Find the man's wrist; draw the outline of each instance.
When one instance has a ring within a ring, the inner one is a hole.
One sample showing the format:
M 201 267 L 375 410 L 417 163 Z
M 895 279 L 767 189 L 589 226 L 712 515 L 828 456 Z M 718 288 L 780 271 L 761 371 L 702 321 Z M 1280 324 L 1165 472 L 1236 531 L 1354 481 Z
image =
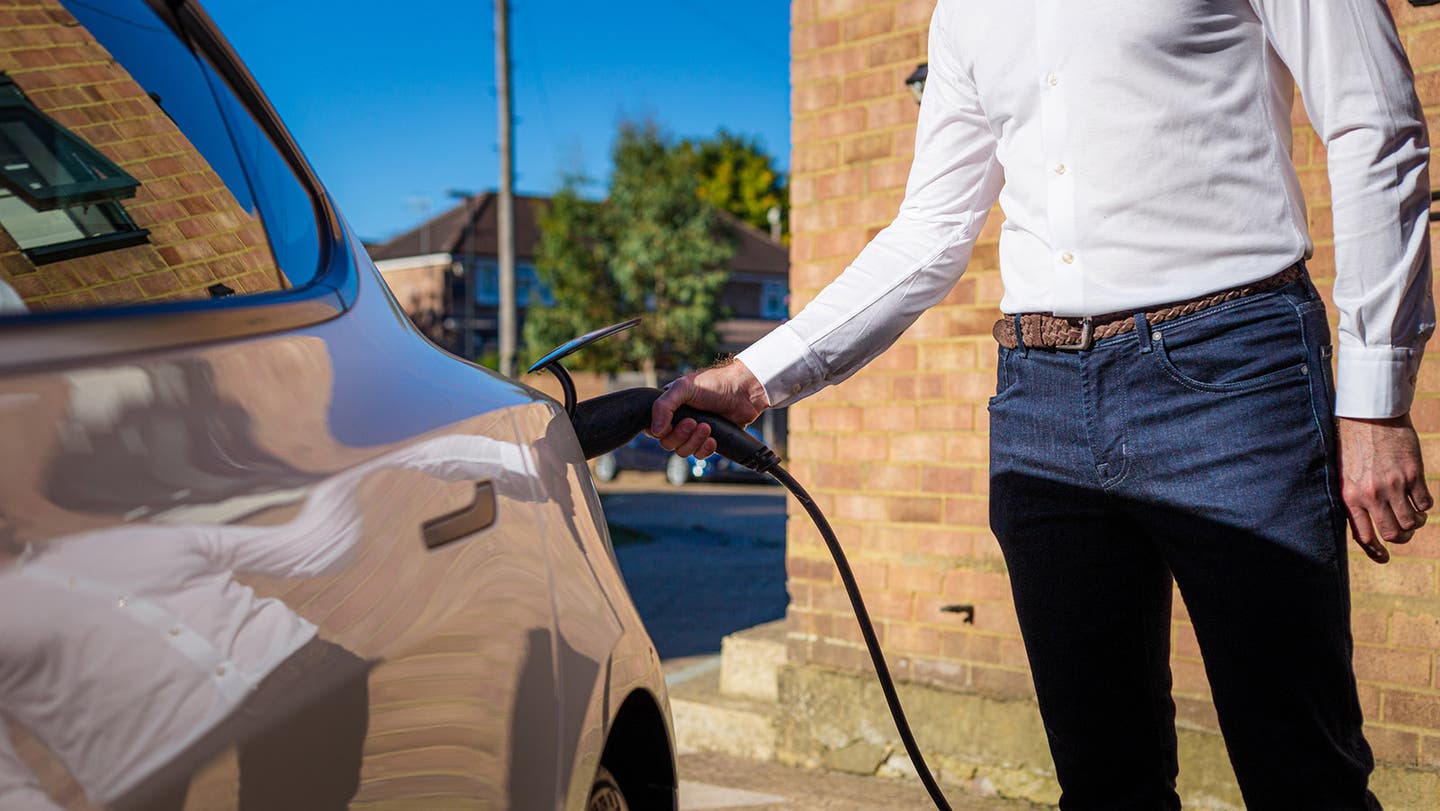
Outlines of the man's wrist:
M 762 411 L 770 407 L 770 401 L 763 385 L 755 374 L 740 359 L 733 357 L 727 361 L 726 365 L 736 377 L 741 390 L 755 408 Z
M 1356 423 L 1395 428 L 1412 427 L 1411 419 L 1408 411 L 1397 416 L 1389 417 L 1357 417 L 1341 416 L 1337 417 L 1337 421 L 1343 422 Z

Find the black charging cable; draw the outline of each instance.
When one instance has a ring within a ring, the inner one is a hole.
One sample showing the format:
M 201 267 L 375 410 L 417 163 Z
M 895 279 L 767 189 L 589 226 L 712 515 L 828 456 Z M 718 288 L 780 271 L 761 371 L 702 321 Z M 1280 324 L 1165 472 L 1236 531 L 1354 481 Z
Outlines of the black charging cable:
M 683 406 L 675 412 L 675 423 L 686 418 L 709 424 L 719 454 L 756 472 L 771 476 L 796 498 L 819 530 L 831 554 L 850 602 L 892 717 L 905 749 L 920 779 L 938 810 L 952 810 L 928 766 L 911 730 L 856 580 L 835 534 L 827 519 L 808 493 L 780 463 L 779 457 L 761 441 L 734 424 L 713 414 Z M 649 425 L 653 403 L 663 392 L 653 388 L 633 388 L 576 403 L 570 415 L 586 459 L 592 458 L 620 447 Z
M 869 615 L 848 562 L 833 530 L 822 512 L 810 496 L 791 474 L 777 463 L 773 468 L 765 471 L 794 495 L 819 530 L 831 554 L 848 597 L 876 672 L 876 676 L 905 749 L 930 797 L 940 811 L 952 811 L 950 806 L 928 766 L 910 728 Z

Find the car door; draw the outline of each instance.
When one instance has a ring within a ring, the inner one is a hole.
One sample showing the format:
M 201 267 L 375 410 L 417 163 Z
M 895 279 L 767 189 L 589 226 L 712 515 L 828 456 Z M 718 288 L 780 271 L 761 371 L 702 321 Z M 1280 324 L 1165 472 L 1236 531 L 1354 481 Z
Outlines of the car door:
M 418 335 L 388 293 L 255 85 L 199 9 L 179 2 L 32 0 L 10 10 L 0 40 L 0 416 L 0 768 L 0 805 L 23 807 L 284 808 L 553 807 L 557 794 L 557 688 L 552 578 L 535 510 L 550 498 L 532 447 L 517 441 L 516 415 L 536 409 L 534 393 L 435 349 Z

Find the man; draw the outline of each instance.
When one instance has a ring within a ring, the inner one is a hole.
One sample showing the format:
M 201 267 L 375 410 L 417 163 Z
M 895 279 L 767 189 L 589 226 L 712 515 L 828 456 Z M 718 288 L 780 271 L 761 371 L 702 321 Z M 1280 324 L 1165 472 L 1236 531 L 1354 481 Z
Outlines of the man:
M 1177 809 L 1174 715 L 1168 666 L 1171 578 L 1178 584 L 1200 642 L 1226 742 L 1249 809 L 1378 809 L 1366 786 L 1373 759 L 1363 736 L 1351 659 L 1344 525 L 1375 562 L 1387 561 L 1386 543 L 1406 543 L 1431 506 L 1409 413 L 1422 346 L 1434 327 L 1427 228 L 1427 139 L 1409 67 L 1383 0 L 1104 0 L 939 1 L 930 29 L 929 74 L 906 197 L 897 218 L 804 310 L 728 364 L 683 377 L 655 404 L 653 432 L 668 450 L 703 456 L 714 447 L 706 429 L 686 420 L 669 429 L 673 408 L 685 402 L 742 423 L 844 379 L 891 344 L 923 310 L 941 300 L 963 270 L 989 209 L 997 198 L 1007 215 L 999 249 L 1004 283 L 997 395 L 991 402 L 991 523 L 1003 551 L 1066 809 Z M 1301 191 L 1289 157 L 1292 77 L 1327 148 L 1332 186 L 1340 334 L 1338 394 L 1330 387 L 1328 325 L 1301 261 L 1312 252 Z

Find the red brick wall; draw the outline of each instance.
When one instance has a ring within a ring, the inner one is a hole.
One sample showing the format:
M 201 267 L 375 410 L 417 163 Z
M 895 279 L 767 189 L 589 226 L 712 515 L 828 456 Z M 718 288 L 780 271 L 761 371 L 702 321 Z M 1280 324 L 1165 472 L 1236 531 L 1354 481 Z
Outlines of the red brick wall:
M 14 288 L 32 310 L 69 309 L 158 300 L 207 297 L 206 287 L 221 281 L 240 294 L 280 289 L 282 277 L 275 268 L 260 223 L 240 206 L 207 162 L 145 92 L 56 0 L 0 0 L 0 71 L 7 72 L 34 105 L 109 158 L 141 183 L 135 197 L 120 203 L 138 227 L 151 230 L 148 243 L 36 267 L 26 258 L 0 226 L 0 278 Z
M 791 410 L 790 447 L 793 467 L 834 522 L 852 561 L 899 678 L 1002 697 L 1033 695 L 1001 555 L 987 524 L 987 398 L 993 393 L 995 352 L 989 332 L 1001 293 L 997 259 L 998 211 L 984 230 L 966 275 L 945 302 L 930 311 L 887 353 L 840 387 L 830 389 Z M 898 209 L 911 156 L 917 107 L 901 82 L 925 58 L 926 34 L 934 0 L 792 0 L 793 211 L 792 300 L 798 309 L 839 272 Z M 1430 527 L 1381 567 L 1353 553 L 1356 664 L 1370 737 L 1380 759 L 1402 765 L 1440 769 L 1440 530 Z M 792 660 L 861 672 L 869 669 L 853 619 L 824 547 L 803 514 L 791 516 L 788 544 Z M 1316 252 L 1310 269 L 1327 296 L 1334 269 L 1324 149 L 1296 104 L 1296 161 L 1309 201 Z M 1433 132 L 1440 113 L 1440 7 L 1416 9 L 1406 0 L 1389 0 L 1411 56 Z M 1194 728 L 1217 730 L 1198 648 L 1181 608 L 1177 608 L 1173 669 L 1181 723 Z M 1440 472 L 1440 346 L 1423 365 L 1416 416 L 1432 471 Z M 966 602 L 977 608 L 974 626 L 940 608 Z

